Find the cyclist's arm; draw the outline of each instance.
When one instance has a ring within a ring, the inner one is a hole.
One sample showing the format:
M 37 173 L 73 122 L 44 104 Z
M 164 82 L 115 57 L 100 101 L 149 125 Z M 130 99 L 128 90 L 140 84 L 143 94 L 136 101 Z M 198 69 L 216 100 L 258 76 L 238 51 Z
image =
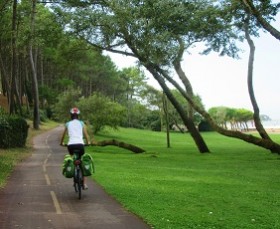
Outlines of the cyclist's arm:
M 84 125 L 83 128 L 83 132 L 84 136 L 86 139 L 87 144 L 90 145 L 90 140 L 87 130 L 86 125 Z

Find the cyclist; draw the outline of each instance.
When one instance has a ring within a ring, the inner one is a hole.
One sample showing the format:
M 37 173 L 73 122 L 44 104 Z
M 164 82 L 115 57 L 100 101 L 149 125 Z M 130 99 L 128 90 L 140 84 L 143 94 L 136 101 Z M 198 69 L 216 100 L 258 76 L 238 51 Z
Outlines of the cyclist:
M 90 141 L 86 126 L 83 121 L 79 120 L 79 116 L 80 112 L 78 108 L 75 107 L 70 110 L 71 119 L 72 120 L 66 123 L 64 131 L 62 135 L 61 141 L 60 145 L 64 145 L 64 139 L 67 133 L 69 137 L 69 139 L 67 145 L 68 151 L 70 155 L 73 155 L 74 151 L 75 150 L 79 150 L 80 154 L 79 155 L 79 160 L 85 151 L 84 146 L 84 138 L 86 139 L 86 143 L 90 145 Z M 83 177 L 83 187 L 84 189 L 88 189 L 88 187 L 85 181 L 85 177 Z

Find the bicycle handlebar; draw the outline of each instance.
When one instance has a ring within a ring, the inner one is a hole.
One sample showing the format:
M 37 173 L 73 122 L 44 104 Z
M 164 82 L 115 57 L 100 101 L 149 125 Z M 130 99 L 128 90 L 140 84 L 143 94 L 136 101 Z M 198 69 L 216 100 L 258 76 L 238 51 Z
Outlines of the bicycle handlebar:
M 92 144 L 83 144 L 83 146 L 93 146 L 95 144 L 90 143 Z M 67 147 L 69 145 L 65 144 L 60 144 L 60 146 Z

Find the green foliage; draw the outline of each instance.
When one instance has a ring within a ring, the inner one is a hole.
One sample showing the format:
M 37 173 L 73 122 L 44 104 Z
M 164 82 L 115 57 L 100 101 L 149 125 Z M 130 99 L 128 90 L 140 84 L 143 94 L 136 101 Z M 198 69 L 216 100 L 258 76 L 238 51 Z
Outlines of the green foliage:
M 77 104 L 77 105 L 81 111 L 81 115 L 84 120 L 88 120 L 93 127 L 93 131 L 96 133 L 106 126 L 109 126 L 113 128 L 117 128 L 121 123 L 124 117 L 125 108 L 120 105 L 120 104 L 113 102 L 108 98 L 100 94 L 95 94 L 87 98 L 81 98 Z
M 38 88 L 39 90 L 39 96 L 40 102 L 43 108 L 44 107 L 45 107 L 55 103 L 57 95 L 58 95 L 57 91 L 52 88 L 51 88 L 47 86 L 43 85 Z
M 150 127 L 148 128 L 154 131 L 161 131 L 161 121 L 159 113 L 159 111 L 155 110 L 153 111 L 152 111 L 148 114 L 146 122 L 146 127 Z
M 65 91 L 60 94 L 59 95 L 57 99 L 59 101 L 52 106 L 53 114 L 54 119 L 57 120 L 65 122 L 68 120 L 69 120 L 70 114 L 70 109 L 76 105 L 81 95 L 81 91 L 79 89 L 75 89 L 70 87 L 67 91 Z
M 210 108 L 208 112 L 209 112 L 209 113 L 218 125 L 219 124 L 224 124 L 228 119 L 227 117 L 233 116 L 232 115 L 231 116 L 232 112 L 233 111 L 228 108 L 223 106 L 219 107 L 214 107 Z
M 0 148 L 6 148 L 21 147 L 25 146 L 26 141 L 28 133 L 28 129 L 29 127 L 25 119 L 21 117 L 14 115 L 8 116 L 10 115 L 4 114 L 2 113 L 0 117 Z
M 128 107 L 127 112 L 125 116 L 125 122 L 122 126 L 129 127 L 137 128 L 141 129 L 148 128 L 150 124 L 147 122 L 150 114 L 151 112 L 147 107 L 141 104 L 135 100 L 131 99 L 128 103 Z
M 226 122 L 230 122 L 232 126 L 232 128 L 236 128 L 242 126 L 242 124 L 246 123 L 249 121 L 253 120 L 253 112 L 249 110 L 242 108 L 230 108 L 222 106 L 220 107 L 213 107 L 209 109 L 209 113 L 216 122 L 217 123 L 221 125 L 226 125 Z

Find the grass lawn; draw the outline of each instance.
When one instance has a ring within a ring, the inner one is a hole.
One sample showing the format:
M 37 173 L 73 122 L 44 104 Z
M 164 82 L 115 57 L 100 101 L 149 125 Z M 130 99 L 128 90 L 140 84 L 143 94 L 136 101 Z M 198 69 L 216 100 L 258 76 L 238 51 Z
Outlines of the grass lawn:
M 128 209 L 141 217 L 154 228 L 159 229 L 201 228 L 205 229 L 216 228 L 227 229 L 265 228 L 269 229 L 280 228 L 280 172 L 279 168 L 280 162 L 280 155 L 272 154 L 268 151 L 242 141 L 225 137 L 215 133 L 202 133 L 203 136 L 212 153 L 200 154 L 189 134 L 171 133 L 171 148 L 166 148 L 166 135 L 162 133 L 140 130 L 122 128 L 118 131 L 110 130 L 105 131 L 94 137 L 98 140 L 114 139 L 139 146 L 146 150 L 146 153 L 138 154 L 113 146 L 103 147 L 90 147 L 85 149 L 92 154 L 95 160 L 96 173 L 92 177 L 103 186 L 105 190 L 119 201 Z M 41 126 L 41 131 L 35 131 L 30 127 L 28 143 L 26 149 L 0 150 L 0 188 L 5 185 L 5 180 L 18 162 L 30 155 L 31 149 L 30 139 L 41 132 L 54 127 L 56 123 L 49 123 Z M 270 136 L 276 141 L 280 143 L 280 135 L 275 134 Z
M 255 228 L 280 228 L 280 184 L 279 180 L 280 174 L 280 155 L 272 154 L 268 151 L 239 140 L 224 137 L 215 133 L 204 133 L 203 136 L 211 151 L 211 154 L 200 154 L 189 134 L 171 133 L 171 148 L 166 148 L 166 135 L 162 133 L 131 129 L 120 129 L 119 131 L 109 130 L 101 135 L 96 136 L 96 140 L 107 139 L 115 139 L 136 145 L 148 151 L 142 154 L 135 154 L 117 147 L 95 147 L 87 148 L 87 152 L 92 152 L 95 160 L 96 172 L 93 177 L 100 184 L 113 196 L 129 210 L 140 216 L 154 228 L 162 229 L 167 228 L 177 229 L 182 228 Z M 280 136 L 273 134 L 275 141 L 280 142 Z

